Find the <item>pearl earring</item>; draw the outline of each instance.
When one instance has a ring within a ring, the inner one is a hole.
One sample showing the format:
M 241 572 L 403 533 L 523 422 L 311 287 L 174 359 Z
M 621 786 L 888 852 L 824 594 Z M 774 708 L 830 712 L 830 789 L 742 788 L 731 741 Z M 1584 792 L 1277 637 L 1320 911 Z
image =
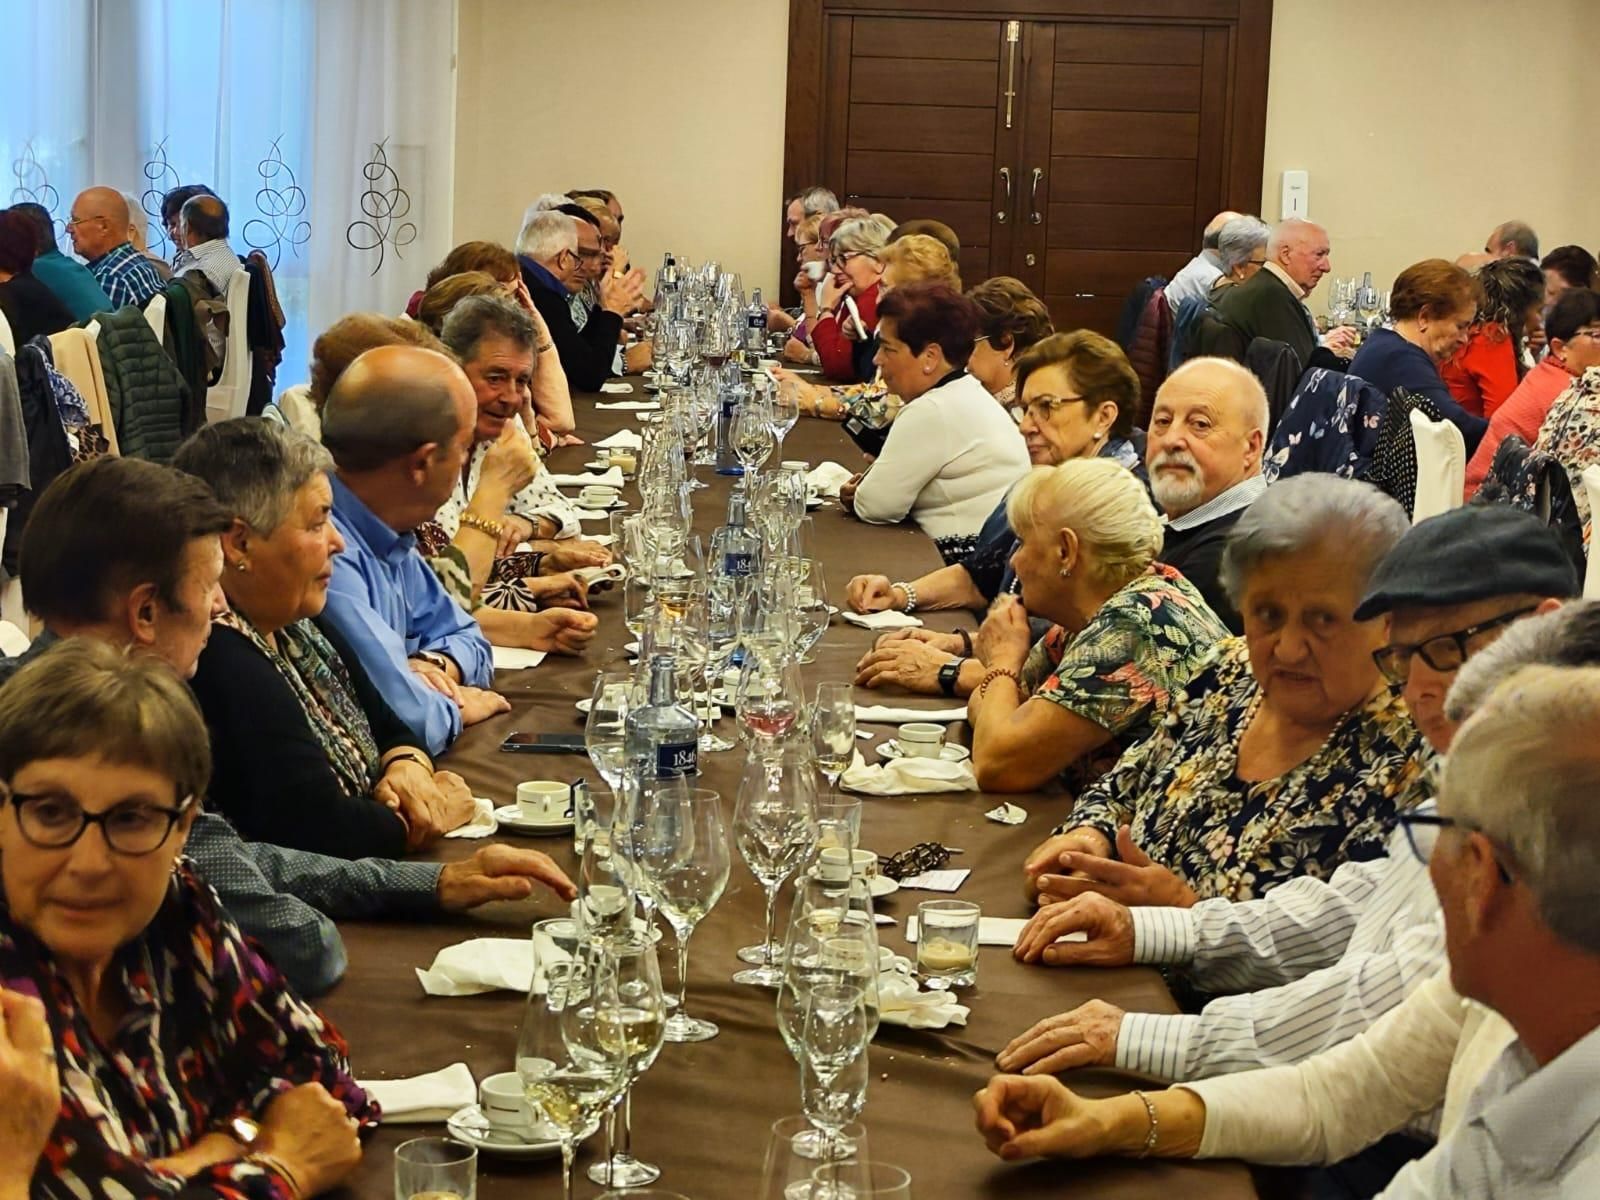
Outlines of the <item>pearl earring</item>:
M 1060 577 L 1064 579 L 1071 577 L 1072 571 L 1070 567 L 1062 567 L 1059 572 Z
M 235 568 L 239 573 L 248 572 L 248 563 L 242 560 L 235 564 Z

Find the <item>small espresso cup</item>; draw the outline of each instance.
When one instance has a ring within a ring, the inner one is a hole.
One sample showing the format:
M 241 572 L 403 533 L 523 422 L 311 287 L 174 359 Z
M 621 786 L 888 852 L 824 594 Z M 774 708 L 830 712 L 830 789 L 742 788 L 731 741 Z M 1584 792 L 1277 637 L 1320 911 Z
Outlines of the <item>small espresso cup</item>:
M 876 877 L 879 872 L 879 857 L 874 851 L 857 849 L 851 853 L 851 868 L 852 874 L 869 880 Z
M 509 1132 L 525 1132 L 534 1125 L 533 1116 L 520 1075 L 516 1072 L 502 1072 L 485 1078 L 479 1085 L 479 1104 L 481 1112 L 491 1127 Z
M 843 883 L 848 881 L 852 872 L 851 851 L 840 845 L 819 850 L 816 877 L 830 882 Z
M 821 282 L 826 272 L 826 264 L 821 261 L 808 261 L 802 265 L 802 270 L 807 277 L 814 282 Z
M 617 500 L 619 496 L 617 489 L 598 485 L 586 485 L 580 490 L 579 501 L 586 506 L 594 508 L 601 508 L 609 506 Z
M 910 722 L 900 726 L 896 740 L 903 753 L 910 757 L 923 757 L 936 758 L 941 756 L 945 739 L 944 725 L 930 722 Z
M 571 789 L 569 784 L 563 782 L 537 780 L 520 783 L 517 788 L 517 803 L 520 815 L 526 820 L 537 821 L 549 821 L 565 815 L 569 806 Z

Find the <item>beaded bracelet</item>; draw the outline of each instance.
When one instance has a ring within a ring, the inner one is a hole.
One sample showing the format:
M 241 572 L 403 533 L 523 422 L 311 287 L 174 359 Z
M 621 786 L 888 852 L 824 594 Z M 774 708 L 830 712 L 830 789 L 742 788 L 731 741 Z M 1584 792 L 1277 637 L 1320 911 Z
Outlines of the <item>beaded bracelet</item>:
M 1148 1157 L 1156 1146 L 1158 1133 L 1158 1119 L 1156 1109 L 1153 1103 L 1144 1092 L 1135 1090 L 1132 1094 L 1138 1097 L 1145 1106 L 1150 1124 L 1149 1130 L 1144 1143 L 1137 1157 L 1142 1158 Z
M 1006 668 L 991 668 L 984 675 L 976 690 L 977 695 L 982 696 L 991 682 L 996 678 L 1003 676 L 1011 679 L 1020 690 L 1021 682 L 1019 672 Z
M 471 511 L 467 510 L 462 512 L 459 519 L 459 524 L 485 534 L 498 540 L 504 533 L 505 526 L 500 522 L 485 518 Z
M 918 601 L 916 589 L 912 583 L 901 581 L 895 581 L 890 587 L 900 589 L 906 594 L 906 602 L 902 611 L 910 615 L 916 610 Z

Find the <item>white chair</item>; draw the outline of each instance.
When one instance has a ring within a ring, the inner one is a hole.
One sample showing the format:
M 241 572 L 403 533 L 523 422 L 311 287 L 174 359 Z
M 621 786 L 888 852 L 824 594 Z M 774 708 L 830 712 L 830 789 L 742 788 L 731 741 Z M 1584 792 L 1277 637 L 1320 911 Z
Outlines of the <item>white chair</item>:
M 229 318 L 224 361 L 218 382 L 209 388 L 207 394 L 207 421 L 212 422 L 243 416 L 248 404 L 253 372 L 253 363 L 248 344 L 247 324 L 250 274 L 241 266 L 231 276 L 225 297 Z
M 1600 465 L 1587 467 L 1580 476 L 1582 486 L 1587 498 L 1591 523 L 1600 512 Z M 1596 552 L 1591 534 L 1587 568 L 1582 595 L 1585 599 L 1600 598 L 1600 553 Z
M 13 333 L 3 312 L 0 312 L 0 349 L 9 355 L 15 356 L 15 343 Z
M 12 659 L 25 652 L 31 644 L 31 640 L 25 631 L 8 620 L 0 620 L 0 651 Z
M 164 343 L 164 337 L 167 303 L 167 299 L 164 293 L 156 293 L 144 308 L 144 315 L 153 332 L 158 343 Z
M 1432 421 L 1414 408 L 1409 414 L 1415 447 L 1417 470 L 1413 515 L 1414 523 L 1443 513 L 1463 504 L 1466 459 L 1464 439 L 1459 429 L 1449 421 Z

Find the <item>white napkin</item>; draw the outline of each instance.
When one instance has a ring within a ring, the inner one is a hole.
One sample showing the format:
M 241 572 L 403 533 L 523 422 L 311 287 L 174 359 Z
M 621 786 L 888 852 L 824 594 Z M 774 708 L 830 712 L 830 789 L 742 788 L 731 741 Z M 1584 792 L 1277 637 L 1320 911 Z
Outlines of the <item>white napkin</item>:
M 1017 825 L 1024 822 L 1027 815 L 1026 810 L 1013 803 L 1005 802 L 984 814 L 987 819 L 1006 825 Z
M 477 1099 L 477 1086 L 469 1068 L 461 1061 L 443 1069 L 427 1074 L 404 1079 L 357 1081 L 358 1085 L 380 1104 L 385 1124 L 413 1124 L 442 1122 L 464 1106 L 472 1104 Z
M 841 612 L 842 619 L 851 624 L 871 630 L 886 630 L 919 627 L 923 625 L 922 621 L 914 616 L 894 610 L 884 610 L 877 612 L 864 614 L 851 611 Z
M 839 496 L 842 485 L 854 475 L 848 468 L 830 461 L 821 463 L 807 473 L 806 477 L 811 490 L 821 495 L 835 498 Z
M 1027 921 L 1025 918 L 979 917 L 979 945 L 1013 947 Z M 906 940 L 914 944 L 919 939 L 916 915 L 907 917 L 906 930 Z M 1087 934 L 1082 931 L 1066 934 L 1057 941 L 1087 941 Z
M 962 721 L 966 719 L 967 713 L 966 707 L 942 709 L 916 709 L 877 705 L 865 705 L 857 704 L 856 709 L 857 722 L 871 722 L 889 724 L 898 724 L 921 721 L 943 723 Z
M 593 588 L 600 582 L 608 580 L 614 583 L 620 583 L 626 579 L 626 567 L 619 563 L 613 563 L 606 566 L 585 567 L 574 570 L 573 574 L 583 581 L 587 587 Z
M 535 969 L 537 964 L 565 961 L 569 957 L 545 934 L 535 932 L 531 938 L 474 938 L 440 950 L 428 970 L 416 969 L 417 976 L 426 994 L 448 996 L 472 995 L 494 990 L 528 991 L 544 989 L 544 971 Z
M 620 448 L 637 450 L 642 449 L 642 435 L 636 431 L 629 429 L 622 429 L 604 439 L 594 443 L 595 447 L 613 449 Z
M 609 521 L 610 510 L 593 510 L 579 507 L 575 511 L 580 521 Z
M 574 474 L 558 474 L 552 473 L 549 477 L 551 482 L 558 486 L 603 486 L 621 489 L 624 485 L 624 477 L 620 468 L 611 467 L 602 473 L 583 472 Z
M 909 757 L 893 759 L 881 764 L 865 765 L 858 752 L 839 782 L 845 790 L 873 795 L 914 795 L 945 792 L 962 792 L 978 790 L 974 774 L 968 762 L 948 762 L 941 759 Z
M 943 1027 L 952 1024 L 965 1025 L 971 1009 L 958 1003 L 953 993 L 946 991 L 922 991 L 916 980 L 895 972 L 886 972 L 879 975 L 879 1015 L 881 1023 L 926 1029 Z
M 476 839 L 486 837 L 497 831 L 498 823 L 494 815 L 494 805 L 492 801 L 481 797 L 474 797 L 475 810 L 473 817 L 469 822 L 445 834 L 448 838 L 469 838 Z
M 593 406 L 599 410 L 612 410 L 650 412 L 660 411 L 661 405 L 653 401 L 618 401 L 607 403 L 598 402 Z
M 623 381 L 610 381 L 602 384 L 600 391 L 606 394 L 632 394 L 634 390 L 633 384 Z
M 546 652 L 516 647 L 491 646 L 493 666 L 499 670 L 516 670 L 537 667 L 546 658 Z

